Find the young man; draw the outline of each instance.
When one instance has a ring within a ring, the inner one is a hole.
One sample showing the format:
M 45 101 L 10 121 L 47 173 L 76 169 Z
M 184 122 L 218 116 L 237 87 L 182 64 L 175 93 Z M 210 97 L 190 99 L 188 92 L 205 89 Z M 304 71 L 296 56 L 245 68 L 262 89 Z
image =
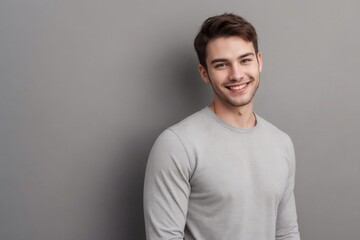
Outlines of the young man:
M 295 159 L 293 145 L 290 138 L 283 132 L 253 112 L 254 96 L 259 85 L 262 66 L 262 56 L 258 49 L 256 32 L 253 26 L 242 17 L 232 14 L 222 14 L 205 20 L 194 42 L 200 63 L 198 68 L 203 81 L 211 85 L 214 92 L 214 99 L 210 106 L 203 109 L 164 131 L 157 139 L 151 151 L 146 171 L 144 191 L 144 206 L 146 234 L 148 240 L 166 239 L 207 240 L 299 240 L 299 236 L 294 195 Z

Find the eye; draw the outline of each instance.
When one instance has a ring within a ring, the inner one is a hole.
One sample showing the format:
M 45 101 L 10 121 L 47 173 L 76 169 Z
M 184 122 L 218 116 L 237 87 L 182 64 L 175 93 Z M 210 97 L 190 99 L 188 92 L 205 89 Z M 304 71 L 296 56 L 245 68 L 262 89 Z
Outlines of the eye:
M 242 59 L 241 62 L 242 64 L 246 64 L 252 61 L 252 59 L 248 59 L 250 58 L 246 59 Z
M 224 68 L 228 65 L 225 63 L 219 63 L 215 65 L 215 68 L 218 69 Z

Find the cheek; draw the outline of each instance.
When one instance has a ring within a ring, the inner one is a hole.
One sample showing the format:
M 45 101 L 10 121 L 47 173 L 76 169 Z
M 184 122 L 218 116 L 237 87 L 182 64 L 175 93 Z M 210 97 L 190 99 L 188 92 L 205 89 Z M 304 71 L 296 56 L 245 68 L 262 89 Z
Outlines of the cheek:
M 220 84 L 226 81 L 227 80 L 227 76 L 228 76 L 226 72 L 227 71 L 217 71 L 219 72 L 214 72 L 210 73 L 209 77 L 210 77 L 211 82 L 212 82 L 216 84 Z
M 254 68 L 249 71 L 249 75 L 250 75 L 255 78 L 259 78 L 259 73 L 260 73 L 259 69 L 254 67 Z

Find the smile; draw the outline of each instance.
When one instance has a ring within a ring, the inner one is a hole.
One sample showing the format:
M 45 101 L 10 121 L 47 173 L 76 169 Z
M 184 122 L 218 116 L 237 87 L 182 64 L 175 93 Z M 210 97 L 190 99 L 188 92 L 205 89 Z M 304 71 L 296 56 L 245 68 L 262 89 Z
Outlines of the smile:
M 233 91 L 237 91 L 236 92 L 243 90 L 248 86 L 249 82 L 248 82 L 246 83 L 245 83 L 237 85 L 225 86 L 227 88 Z

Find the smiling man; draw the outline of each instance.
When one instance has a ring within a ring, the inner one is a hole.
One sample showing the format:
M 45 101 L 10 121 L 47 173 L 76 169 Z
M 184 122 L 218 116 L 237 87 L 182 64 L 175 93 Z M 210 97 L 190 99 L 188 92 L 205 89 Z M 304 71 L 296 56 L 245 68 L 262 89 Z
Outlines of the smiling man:
M 194 41 L 195 48 L 200 62 L 198 67 L 202 80 L 213 88 L 214 98 L 211 104 L 166 130 L 158 137 L 151 151 L 146 171 L 144 190 L 144 207 L 146 234 L 148 240 L 162 239 L 180 240 L 300 240 L 299 235 L 294 195 L 295 167 L 295 159 L 292 140 L 283 132 L 253 112 L 254 96 L 259 86 L 262 67 L 262 56 L 258 49 L 257 35 L 253 26 L 242 17 L 232 14 L 223 14 L 206 19 Z

